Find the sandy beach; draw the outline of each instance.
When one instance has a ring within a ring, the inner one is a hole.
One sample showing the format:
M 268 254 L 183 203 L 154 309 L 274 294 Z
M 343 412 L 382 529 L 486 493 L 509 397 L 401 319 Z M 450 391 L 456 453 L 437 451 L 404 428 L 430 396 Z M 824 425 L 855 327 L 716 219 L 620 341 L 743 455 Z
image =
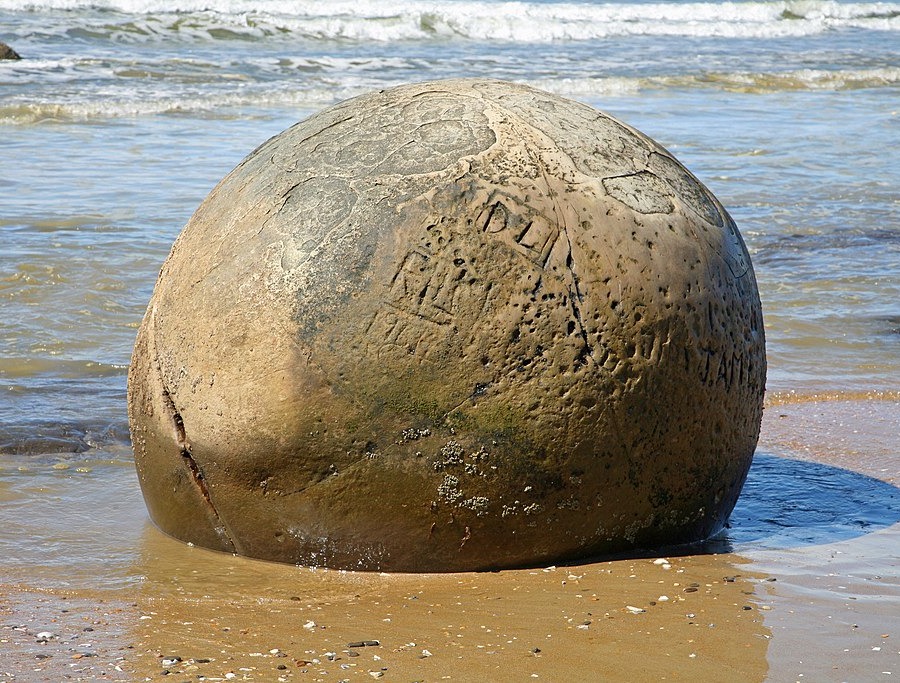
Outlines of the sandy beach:
M 68 466 L 64 458 L 3 467 L 0 494 L 4 506 L 20 511 L 19 522 L 37 527 L 24 562 L 6 562 L 0 572 L 0 680 L 165 680 L 346 681 L 377 679 L 403 681 L 638 680 L 657 681 L 875 681 L 900 676 L 900 586 L 897 549 L 900 538 L 900 497 L 895 486 L 900 470 L 895 430 L 900 418 L 900 401 L 894 394 L 770 397 L 757 458 L 774 471 L 750 479 L 744 495 L 771 507 L 760 491 L 780 486 L 772 477 L 780 472 L 792 497 L 775 516 L 803 507 L 809 523 L 807 540 L 792 532 L 782 537 L 740 517 L 757 515 L 738 504 L 727 538 L 700 552 L 487 573 L 410 575 L 355 573 L 272 564 L 212 552 L 173 541 L 148 522 L 136 481 L 127 463 Z M 870 484 L 865 521 L 851 534 L 826 516 L 842 502 L 806 487 L 802 472 L 821 467 Z M 91 490 L 94 483 L 110 484 L 110 474 L 92 478 L 92 469 L 117 469 L 113 490 Z M 40 563 L 41 549 L 57 552 L 53 563 Z M 54 508 L 54 499 L 82 507 L 65 511 Z M 81 517 L 94 518 L 91 526 L 65 524 Z

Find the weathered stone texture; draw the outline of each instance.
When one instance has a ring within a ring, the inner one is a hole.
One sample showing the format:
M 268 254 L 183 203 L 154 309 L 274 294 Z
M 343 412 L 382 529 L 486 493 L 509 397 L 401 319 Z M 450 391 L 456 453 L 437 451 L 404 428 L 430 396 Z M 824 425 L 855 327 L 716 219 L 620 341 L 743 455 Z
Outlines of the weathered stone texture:
M 718 201 L 664 149 L 627 125 L 585 106 L 516 84 L 462 79 L 406 86 L 349 100 L 296 125 L 260 146 L 211 192 L 178 238 L 163 268 L 138 336 L 129 381 L 129 407 L 137 466 L 151 516 L 164 531 L 188 542 L 266 559 L 345 568 L 415 571 L 452 571 L 534 564 L 704 538 L 722 527 L 738 496 L 759 434 L 765 375 L 763 324 L 754 273 L 737 227 Z

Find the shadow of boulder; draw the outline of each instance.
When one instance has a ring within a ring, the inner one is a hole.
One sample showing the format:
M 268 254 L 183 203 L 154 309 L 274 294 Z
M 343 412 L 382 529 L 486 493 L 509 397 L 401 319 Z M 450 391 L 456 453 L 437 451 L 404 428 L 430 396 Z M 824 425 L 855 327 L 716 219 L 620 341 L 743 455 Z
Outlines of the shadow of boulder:
M 819 463 L 799 460 L 758 452 L 755 456 L 743 491 L 724 531 L 704 544 L 702 550 L 706 552 L 740 552 L 751 549 L 784 549 L 846 541 L 900 522 L 900 489 L 890 483 L 853 471 Z

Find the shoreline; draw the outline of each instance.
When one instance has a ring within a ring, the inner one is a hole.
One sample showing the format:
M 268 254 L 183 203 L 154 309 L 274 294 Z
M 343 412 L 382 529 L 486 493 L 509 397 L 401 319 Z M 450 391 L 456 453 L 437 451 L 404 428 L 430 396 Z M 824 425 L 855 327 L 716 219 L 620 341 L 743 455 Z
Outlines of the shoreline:
M 865 490 L 862 512 L 873 517 L 856 531 L 842 522 L 828 525 L 827 509 L 810 519 L 810 538 L 769 536 L 753 541 L 755 530 L 736 518 L 732 552 L 572 564 L 560 567 L 463 574 L 365 574 L 271 564 L 191 547 L 164 536 L 148 522 L 132 468 L 123 463 L 96 466 L 105 476 L 47 467 L 22 473 L 0 468 L 0 499 L 7 511 L 28 513 L 20 524 L 46 530 L 46 540 L 34 535 L 17 560 L 0 563 L 0 681 L 55 680 L 325 680 L 579 680 L 585 673 L 608 679 L 731 681 L 884 680 L 900 675 L 900 584 L 895 549 L 900 541 L 900 503 L 894 489 L 900 477 L 900 459 L 894 431 L 900 420 L 900 396 L 896 391 L 862 395 L 829 394 L 829 401 L 770 395 L 757 454 L 793 497 L 786 511 L 815 504 L 814 491 L 804 498 L 806 472 Z M 764 508 L 777 502 L 779 481 L 757 477 L 743 493 Z M 83 539 L 66 527 L 83 518 L 95 520 Z M 42 562 L 47 546 L 63 553 L 56 563 Z M 378 640 L 378 645 L 349 647 L 353 643 Z M 757 514 L 750 506 L 739 509 L 742 515 Z

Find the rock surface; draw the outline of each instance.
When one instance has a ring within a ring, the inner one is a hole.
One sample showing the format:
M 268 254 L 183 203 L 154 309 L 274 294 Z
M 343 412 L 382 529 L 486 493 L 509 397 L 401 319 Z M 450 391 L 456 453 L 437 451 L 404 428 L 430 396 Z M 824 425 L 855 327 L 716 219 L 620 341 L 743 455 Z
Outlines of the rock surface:
M 21 59 L 20 55 L 8 45 L 0 41 L 0 60 L 17 60 Z
M 637 131 L 591 108 L 528 87 L 495 81 L 461 80 L 409 85 L 348 100 L 303 121 L 258 147 L 209 194 L 180 235 L 164 265 L 138 335 L 129 378 L 129 410 L 137 468 L 150 515 L 166 533 L 199 545 L 265 559 L 351 569 L 402 571 L 453 571 L 528 565 L 702 539 L 721 528 L 739 495 L 758 438 L 765 378 L 763 322 L 755 279 L 745 246 L 733 221 L 716 199 L 664 149 Z

